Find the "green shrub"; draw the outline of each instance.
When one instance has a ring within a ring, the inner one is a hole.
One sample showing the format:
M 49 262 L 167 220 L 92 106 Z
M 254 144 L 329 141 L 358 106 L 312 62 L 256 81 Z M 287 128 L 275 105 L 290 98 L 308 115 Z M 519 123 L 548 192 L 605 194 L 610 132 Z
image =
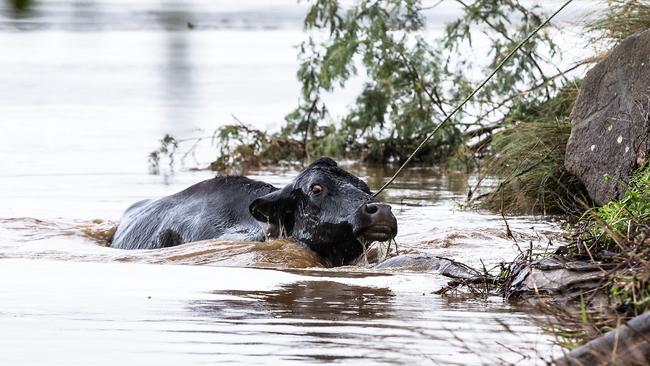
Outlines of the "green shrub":
M 564 156 L 571 129 L 569 117 L 579 89 L 579 83 L 575 82 L 567 85 L 553 98 L 546 102 L 518 103 L 504 120 L 505 128 L 494 134 L 491 146 L 493 150 L 484 169 L 484 175 L 497 177 L 501 180 L 496 189 L 482 199 L 481 207 L 492 210 L 501 210 L 511 214 L 538 213 L 548 214 L 559 213 L 570 213 L 577 210 L 577 198 L 586 199 L 585 189 L 579 181 L 564 169 Z

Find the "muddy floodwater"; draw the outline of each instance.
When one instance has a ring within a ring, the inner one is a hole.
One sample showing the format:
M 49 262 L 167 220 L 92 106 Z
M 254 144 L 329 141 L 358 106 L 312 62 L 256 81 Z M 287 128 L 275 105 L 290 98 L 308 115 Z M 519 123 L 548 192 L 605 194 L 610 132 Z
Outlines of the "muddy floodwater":
M 513 306 L 498 298 L 461 300 L 432 294 L 448 280 L 437 272 L 421 268 L 375 269 L 364 264 L 332 269 L 323 268 L 314 254 L 286 240 L 267 243 L 227 242 L 199 242 L 158 250 L 121 251 L 100 245 L 125 207 L 138 197 L 163 195 L 210 176 L 209 172 L 182 172 L 164 179 L 147 175 L 125 175 L 52 177 L 53 182 L 69 179 L 75 182 L 71 188 L 55 183 L 34 192 L 41 204 L 23 198 L 33 215 L 8 217 L 7 207 L 3 208 L 0 230 L 0 357 L 2 364 L 94 365 L 133 364 L 303 364 L 307 363 L 384 364 L 492 364 L 496 363 L 543 364 L 537 357 L 558 354 L 551 338 L 543 333 L 530 309 Z M 479 265 L 481 259 L 488 266 L 514 257 L 518 251 L 507 237 L 502 219 L 496 215 L 458 209 L 457 202 L 463 201 L 468 177 L 463 174 L 429 169 L 410 169 L 403 180 L 385 194 L 384 199 L 392 204 L 400 226 L 397 240 L 401 252 L 430 253 Z M 555 245 L 558 228 L 554 223 L 530 218 L 509 218 L 509 223 L 519 242 Z M 268 169 L 264 174 L 253 171 L 250 175 L 282 186 L 296 173 L 291 170 Z M 368 180 L 375 189 L 386 171 L 353 165 L 347 167 Z M 25 182 L 26 187 L 13 190 L 27 195 L 32 178 L 3 176 L 3 181 Z M 74 199 L 74 192 L 85 184 L 96 184 L 96 193 Z M 83 218 L 86 207 L 94 207 L 101 215 Z M 2 189 L 2 200 L 12 202 L 7 189 Z M 71 218 L 70 212 L 79 212 L 79 218 Z
M 317 256 L 288 240 L 263 243 L 206 241 L 152 251 L 123 251 L 104 247 L 105 240 L 125 209 L 138 200 L 169 195 L 214 175 L 210 171 L 189 169 L 204 167 L 215 157 L 216 147 L 206 143 L 182 160 L 180 151 L 173 171 L 163 161 L 161 175 L 148 174 L 147 156 L 166 132 L 181 138 L 210 135 L 216 127 L 233 121 L 232 115 L 261 129 L 276 130 L 298 101 L 296 45 L 304 38 L 300 22 L 306 8 L 292 1 L 142 1 L 132 6 L 112 0 L 63 2 L 45 1 L 27 2 L 31 9 L 9 9 L 10 2 L 0 2 L 0 323 L 0 365 L 53 365 L 344 364 L 349 365 L 522 364 L 543 364 L 540 356 L 548 358 L 561 352 L 535 321 L 538 315 L 529 308 L 512 305 L 499 298 L 461 299 L 432 294 L 448 281 L 427 263 L 379 269 L 365 263 L 333 269 L 324 267 Z M 400 253 L 422 253 L 450 258 L 476 266 L 492 266 L 518 254 L 500 215 L 460 209 L 475 175 L 429 167 L 411 167 L 381 198 L 392 205 L 399 224 L 398 242 Z M 510 217 L 510 227 L 521 246 L 553 249 L 558 245 L 560 225 L 547 218 Z M 374 190 L 387 180 L 396 167 L 370 167 L 343 161 L 345 168 L 365 179 Z M 297 173 L 291 168 L 263 167 L 245 174 L 281 187 Z M 357 83 L 328 97 L 333 115 L 340 115 L 353 98 Z M 454 18 L 454 8 L 433 14 L 432 23 Z

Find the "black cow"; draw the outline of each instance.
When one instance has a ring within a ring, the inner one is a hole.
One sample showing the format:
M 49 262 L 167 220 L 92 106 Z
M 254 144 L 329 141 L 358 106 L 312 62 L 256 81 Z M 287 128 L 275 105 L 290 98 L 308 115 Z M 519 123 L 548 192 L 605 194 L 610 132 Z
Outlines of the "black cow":
M 111 243 L 112 248 L 133 249 L 152 249 L 173 246 L 184 243 L 208 239 L 241 240 L 261 241 L 281 237 L 293 238 L 329 260 L 334 266 L 349 263 L 362 253 L 362 245 L 366 246 L 373 242 L 389 240 L 397 234 L 397 223 L 388 204 L 376 203 L 366 183 L 337 166 L 336 162 L 328 158 L 321 158 L 309 166 L 284 188 L 278 189 L 266 183 L 239 176 L 216 177 L 196 184 L 178 193 L 155 200 L 140 201 L 127 209 L 119 224 Z

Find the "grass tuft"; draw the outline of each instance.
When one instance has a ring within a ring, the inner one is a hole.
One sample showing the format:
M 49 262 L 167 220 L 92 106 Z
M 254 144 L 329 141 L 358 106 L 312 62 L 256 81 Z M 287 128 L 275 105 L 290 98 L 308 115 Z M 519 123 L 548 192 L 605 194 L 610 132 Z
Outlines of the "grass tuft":
M 587 33 L 592 35 L 591 40 L 595 42 L 605 41 L 607 43 L 618 44 L 630 35 L 637 32 L 650 29 L 650 1 L 646 0 L 608 0 L 608 5 L 604 13 L 599 15 L 597 19 L 587 25 Z
M 562 89 L 555 97 L 544 103 L 518 104 L 505 119 L 506 128 L 496 133 L 493 138 L 492 145 L 495 153 L 489 159 L 485 169 L 485 176 L 497 176 L 501 180 L 496 189 L 484 197 L 480 204 L 482 208 L 514 214 L 531 214 L 540 213 L 545 214 L 572 213 L 578 211 L 577 199 L 586 199 L 586 191 L 577 178 L 567 172 L 564 167 L 564 159 L 566 146 L 571 130 L 569 116 L 579 90 L 579 83 L 574 82 Z

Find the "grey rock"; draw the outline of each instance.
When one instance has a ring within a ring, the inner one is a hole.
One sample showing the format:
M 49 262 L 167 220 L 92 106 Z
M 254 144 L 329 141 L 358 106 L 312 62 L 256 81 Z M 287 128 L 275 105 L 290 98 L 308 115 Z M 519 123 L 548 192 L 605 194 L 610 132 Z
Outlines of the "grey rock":
M 626 182 L 635 168 L 645 162 L 650 151 L 649 135 L 650 131 L 650 29 L 629 37 L 616 47 L 600 62 L 588 72 L 584 80 L 571 116 L 572 129 L 566 150 L 565 165 L 568 171 L 577 176 L 585 185 L 591 198 L 598 204 L 605 204 L 611 200 L 621 198 L 626 189 Z
M 598 365 L 646 365 L 650 364 L 650 312 L 646 312 L 621 325 L 617 328 L 599 337 L 576 349 L 567 354 L 563 357 L 555 361 L 555 365 L 561 366 Z
M 544 257 L 530 263 L 526 261 L 517 262 L 513 266 L 513 279 L 508 290 L 507 297 L 513 299 L 532 299 L 540 295 L 549 295 L 556 303 L 566 304 L 578 301 L 583 294 L 590 293 L 602 284 L 606 274 L 606 269 L 611 268 L 611 265 L 600 263 L 576 262 L 567 262 L 555 257 Z M 596 306 L 603 305 L 607 299 L 601 295 L 595 296 L 589 296 L 589 304 Z
M 454 278 L 467 279 L 473 278 L 476 274 L 468 267 L 458 262 L 445 258 L 432 255 L 425 253 L 413 253 L 400 255 L 390 258 L 376 265 L 374 268 L 382 270 L 393 269 L 405 270 L 417 272 L 436 272 L 448 277 Z

